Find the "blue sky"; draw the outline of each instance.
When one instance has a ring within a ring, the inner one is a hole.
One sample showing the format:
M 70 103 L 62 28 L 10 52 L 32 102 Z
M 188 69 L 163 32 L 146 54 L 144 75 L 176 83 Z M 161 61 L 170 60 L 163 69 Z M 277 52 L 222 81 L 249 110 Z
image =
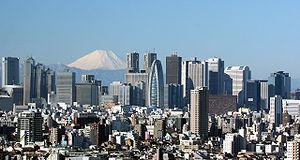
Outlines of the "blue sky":
M 200 59 L 204 59 L 214 56 L 220 57 L 225 61 L 225 65 L 249 65 L 255 78 L 266 78 L 272 72 L 280 69 L 290 72 L 293 78 L 300 78 L 300 73 L 298 69 L 300 54 L 300 1 L 255 0 L 251 1 L 229 0 L 224 1 L 198 0 L 181 1 L 157 0 L 148 1 L 144 0 L 111 0 L 107 1 L 95 0 L 64 0 L 41 1 L 37 0 L 20 1 L 2 0 L 0 4 L 0 56 L 15 56 L 23 58 L 30 55 L 39 61 L 46 64 L 59 63 L 68 63 L 95 49 L 110 49 L 124 59 L 126 53 L 133 51 L 144 52 L 155 49 L 161 60 L 165 61 L 164 57 L 175 51 L 185 59 L 196 56 Z

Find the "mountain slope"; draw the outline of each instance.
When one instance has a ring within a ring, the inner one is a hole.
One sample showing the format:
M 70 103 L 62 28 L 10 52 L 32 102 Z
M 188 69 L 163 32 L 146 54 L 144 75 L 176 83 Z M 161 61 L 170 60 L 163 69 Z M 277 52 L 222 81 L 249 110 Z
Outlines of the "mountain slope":
M 125 62 L 123 61 L 111 51 L 101 50 L 96 50 L 80 58 L 68 65 L 66 66 L 85 70 L 94 70 L 98 69 L 107 70 L 120 70 L 125 69 Z

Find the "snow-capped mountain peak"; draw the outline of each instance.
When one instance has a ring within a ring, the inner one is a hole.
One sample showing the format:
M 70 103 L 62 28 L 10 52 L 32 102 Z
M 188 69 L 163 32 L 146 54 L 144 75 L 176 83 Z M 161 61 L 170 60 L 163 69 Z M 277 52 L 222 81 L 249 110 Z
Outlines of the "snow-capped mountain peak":
M 86 55 L 67 65 L 67 66 L 77 68 L 84 70 L 94 70 L 98 69 L 109 70 L 118 70 L 125 69 L 126 65 L 124 61 L 122 60 L 115 54 L 111 51 L 101 50 L 96 50 Z

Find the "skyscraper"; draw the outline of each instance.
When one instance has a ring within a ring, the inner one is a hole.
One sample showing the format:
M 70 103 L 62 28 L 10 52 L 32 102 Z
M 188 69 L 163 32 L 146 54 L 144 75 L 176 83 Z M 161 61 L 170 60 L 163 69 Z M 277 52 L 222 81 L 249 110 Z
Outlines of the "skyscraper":
M 183 88 L 181 84 L 176 84 L 170 83 L 172 84 L 166 84 L 165 89 L 165 95 L 164 93 L 165 106 L 168 106 L 170 108 L 182 108 L 183 104 Z
M 35 66 L 35 60 L 31 57 L 25 61 L 24 66 L 24 73 L 23 88 L 24 86 L 23 95 L 23 104 L 25 105 L 35 100 L 36 99 L 43 99 L 47 100 L 48 98 L 48 89 L 53 90 L 55 90 L 55 84 L 52 84 L 53 81 L 55 81 L 55 74 L 54 77 L 52 75 L 52 80 L 49 81 L 48 77 L 48 70 L 50 74 L 50 68 L 46 70 L 44 65 L 39 63 Z M 51 74 L 54 74 L 54 72 L 52 73 L 51 71 Z M 50 85 L 50 89 L 48 85 Z
M 135 52 L 131 53 L 128 53 L 127 56 L 127 68 L 126 66 L 127 73 L 135 73 L 139 72 L 139 53 Z
M 47 86 L 46 81 L 47 83 L 47 76 L 45 68 L 45 66 L 39 63 L 35 67 L 35 83 L 36 93 L 36 97 L 34 98 L 42 98 L 47 99 Z
M 148 97 L 148 106 L 156 108 L 157 107 L 163 107 L 164 103 L 164 87 L 163 72 L 161 63 L 159 60 L 155 60 L 152 65 L 151 68 L 149 75 L 148 88 L 149 94 L 147 95 Z
M 76 96 L 75 87 L 75 76 L 76 76 L 74 72 L 70 72 L 66 71 L 67 72 L 59 72 L 57 75 L 57 102 L 64 103 L 71 105 L 72 105 L 75 100 Z
M 197 134 L 203 137 L 207 137 L 208 135 L 208 110 L 209 105 L 208 103 L 209 95 L 207 87 L 197 87 L 196 89 L 192 90 L 191 91 L 191 99 L 190 120 L 190 124 L 191 132 L 195 134 Z
M 186 61 L 182 63 L 182 79 L 183 91 L 183 95 L 185 103 L 186 104 L 190 103 L 190 91 L 195 88 L 198 87 L 202 87 L 207 86 L 207 64 L 208 63 L 199 61 L 195 58 L 195 59 L 190 61 Z
M 245 103 L 246 107 L 248 107 L 253 111 L 260 111 L 261 107 L 260 102 L 261 92 L 260 81 L 256 80 L 250 80 L 248 81 L 247 82 L 246 99 Z
M 208 86 L 210 94 L 217 95 L 218 95 L 224 94 L 224 61 L 223 61 L 219 58 L 211 58 L 206 61 L 208 66 Z
M 170 55 L 172 56 L 167 56 L 166 59 L 166 84 L 172 84 L 170 83 L 177 84 L 181 84 L 181 69 L 182 57 L 179 57 L 175 54 Z
M 290 98 L 291 86 L 291 76 L 290 78 L 289 73 L 286 73 L 282 71 L 277 71 L 279 72 L 271 73 L 271 74 L 268 81 L 269 83 L 270 88 L 269 96 L 271 97 L 276 95 L 280 95 L 282 98 L 286 99 Z
M 157 58 L 157 54 L 152 52 L 147 52 L 146 54 L 145 52 L 144 59 L 144 68 L 146 71 L 146 73 L 149 73 L 151 69 L 151 67 L 153 63 Z
M 238 98 L 238 104 L 239 106 L 243 106 L 245 103 L 246 94 L 247 86 L 247 81 L 251 79 L 251 72 L 248 66 L 230 66 L 226 68 L 224 72 L 232 79 L 232 94 L 237 96 Z
M 24 105 L 25 105 L 32 101 L 30 100 L 36 96 L 35 91 L 36 91 L 35 84 L 35 60 L 31 57 L 27 59 L 24 64 L 24 78 L 23 83 L 24 87 L 23 92 L 24 90 L 23 97 L 24 95 L 23 102 L 24 100 Z
M 99 87 L 97 83 L 94 78 L 96 76 L 92 75 L 81 75 L 82 79 L 81 83 L 77 83 L 76 86 L 76 102 L 77 102 L 82 105 L 98 105 L 99 103 Z
M 19 84 L 19 58 L 11 57 L 3 57 L 2 60 L 2 88 L 5 85 L 12 85 Z
M 55 94 L 56 88 L 56 78 L 55 71 L 52 70 L 48 68 L 46 71 L 46 75 L 47 79 L 46 77 L 47 83 L 47 90 L 48 94 L 51 94 L 53 91 Z
M 261 109 L 268 109 L 269 107 L 269 88 L 268 81 L 266 80 L 261 80 L 260 83 L 260 101 Z
M 282 116 L 283 112 L 282 107 L 282 97 L 280 96 L 275 95 L 275 96 L 270 98 L 270 108 L 269 112 L 270 116 L 270 123 L 274 123 L 277 128 L 282 122 Z

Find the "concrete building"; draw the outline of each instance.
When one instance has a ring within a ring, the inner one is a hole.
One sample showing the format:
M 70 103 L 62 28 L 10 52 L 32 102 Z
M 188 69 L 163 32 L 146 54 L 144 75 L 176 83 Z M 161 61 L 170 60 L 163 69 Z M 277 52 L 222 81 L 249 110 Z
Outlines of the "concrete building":
M 214 57 L 216 58 L 211 58 L 206 61 L 207 62 L 208 70 L 208 86 L 210 94 L 215 95 L 220 95 L 224 94 L 224 61 L 223 61 L 219 58 L 218 58 Z
M 282 97 L 276 95 L 275 97 L 271 97 L 270 100 L 270 108 L 269 113 L 270 119 L 270 123 L 274 123 L 277 128 L 282 122 L 282 116 L 283 112 L 282 107 Z
M 149 75 L 148 85 L 148 89 L 149 93 L 147 98 L 148 106 L 156 108 L 157 107 L 163 107 L 164 103 L 164 83 L 162 66 L 160 61 L 159 60 L 155 60 L 152 65 Z
M 181 84 L 181 70 L 182 64 L 181 66 L 182 61 L 182 57 L 177 56 L 176 54 L 172 54 L 171 56 L 167 56 L 166 59 L 166 84 Z
M 300 100 L 284 99 L 282 99 L 282 108 L 283 112 L 287 111 L 289 115 L 290 115 L 295 118 L 296 117 L 300 116 Z
M 292 160 L 299 160 L 300 158 L 300 142 L 296 140 L 292 140 L 294 141 L 288 141 L 287 144 L 287 151 L 286 153 L 287 159 Z
M 246 93 L 247 87 L 247 81 L 251 79 L 251 72 L 248 66 L 230 66 L 226 68 L 224 72 L 231 78 L 232 82 L 232 95 L 234 95 L 238 97 L 238 104 L 239 106 L 243 106 L 245 103 L 245 98 L 247 97 Z
M 166 133 L 166 120 L 162 119 L 156 119 L 154 123 L 154 139 L 159 140 L 163 140 L 164 137 Z
M 196 89 L 192 90 L 191 91 L 191 96 L 190 121 L 190 128 L 192 133 L 200 135 L 202 137 L 207 137 L 208 135 L 208 118 L 209 102 L 208 104 L 209 97 L 208 88 L 206 87 L 198 87 Z
M 70 72 L 66 71 L 67 72 L 59 72 L 57 75 L 57 86 L 56 90 L 57 94 L 57 102 L 61 103 L 65 103 L 71 105 L 75 102 L 76 98 L 76 94 L 75 81 L 76 74 L 74 72 Z
M 5 85 L 18 85 L 19 83 L 19 58 L 11 57 L 3 57 L 2 60 L 2 88 Z
M 37 112 L 21 112 L 18 117 L 18 134 L 21 142 L 26 145 L 30 143 L 31 142 L 40 142 L 43 140 L 43 136 L 42 129 L 43 119 L 41 113 Z
M 133 87 L 129 84 L 123 84 L 121 85 L 119 90 L 120 90 L 119 94 L 118 98 L 119 96 L 118 100 L 119 104 L 121 104 L 123 106 L 128 106 L 134 104 L 132 103 L 134 98 L 133 95 Z
M 234 157 L 236 157 L 239 152 L 243 149 L 245 149 L 245 142 L 242 136 L 236 133 L 229 133 L 225 135 L 225 140 L 223 142 L 223 153 L 231 154 Z

